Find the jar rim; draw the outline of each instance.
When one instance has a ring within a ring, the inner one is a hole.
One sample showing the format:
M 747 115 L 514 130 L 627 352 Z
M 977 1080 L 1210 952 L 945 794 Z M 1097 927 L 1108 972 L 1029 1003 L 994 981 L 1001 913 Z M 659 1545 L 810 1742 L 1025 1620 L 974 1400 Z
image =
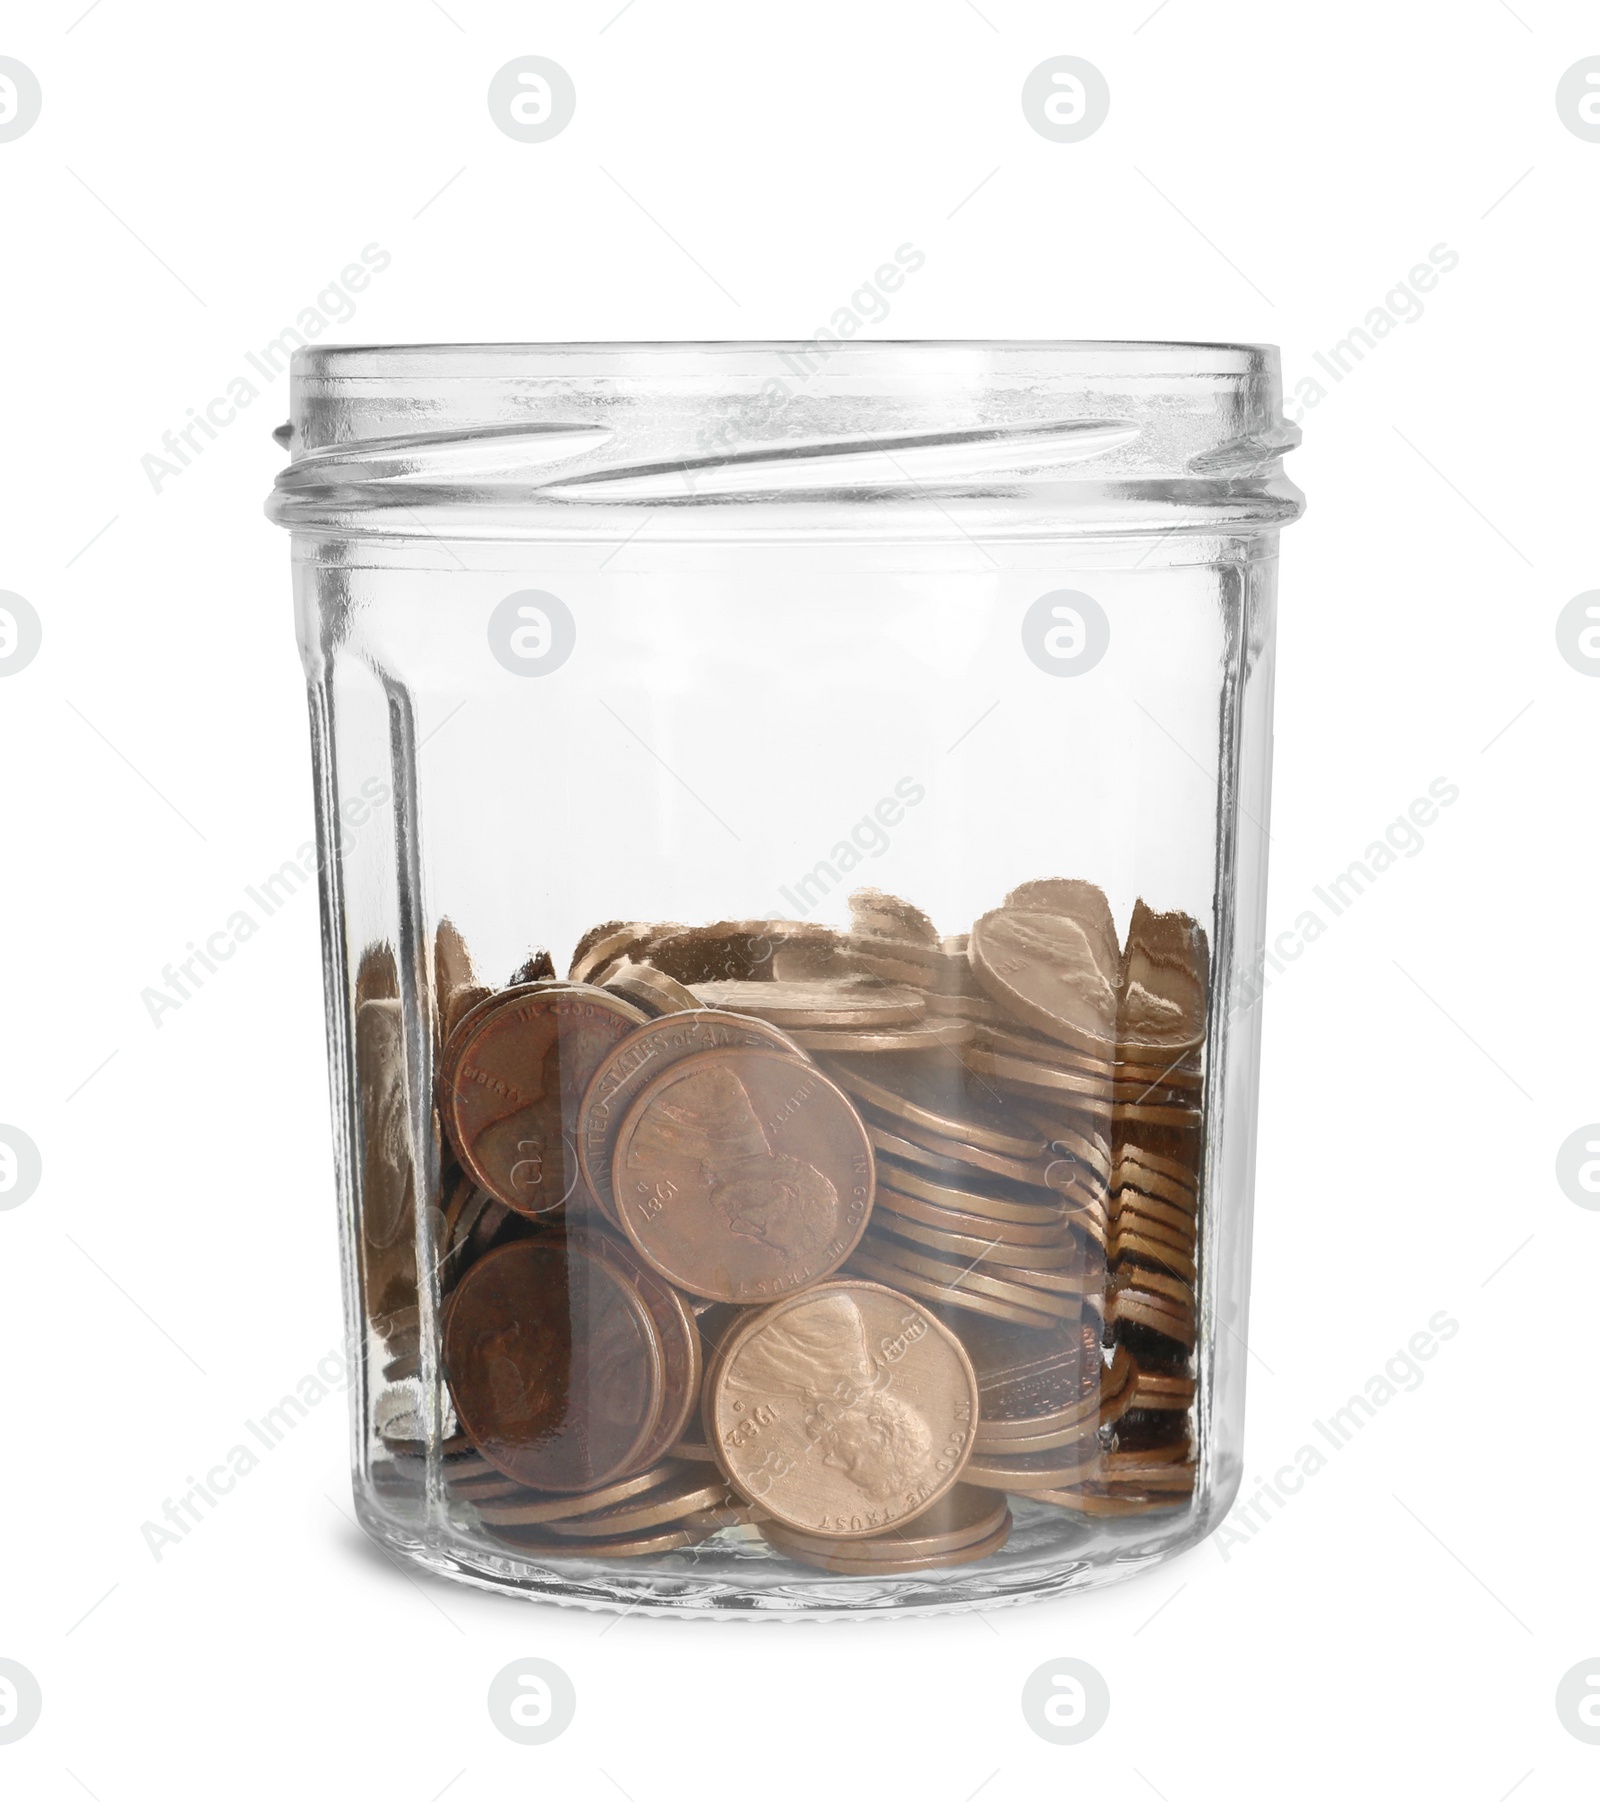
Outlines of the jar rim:
M 612 539 L 669 516 L 676 536 L 982 537 L 1271 530 L 1297 516 L 1302 503 L 1280 468 L 1300 434 L 1283 417 L 1279 351 L 1271 344 L 1117 340 L 838 339 L 822 329 L 813 339 L 307 346 L 293 352 L 290 424 L 278 435 L 292 455 L 267 510 L 282 525 L 337 536 Z

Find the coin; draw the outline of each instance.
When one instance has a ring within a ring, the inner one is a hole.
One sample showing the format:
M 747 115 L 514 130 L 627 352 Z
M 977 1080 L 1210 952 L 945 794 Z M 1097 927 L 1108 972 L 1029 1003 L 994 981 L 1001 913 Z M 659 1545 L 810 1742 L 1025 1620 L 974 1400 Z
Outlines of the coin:
M 1002 1548 L 1009 1534 L 1011 1519 L 1008 1509 L 1003 1524 L 986 1538 L 957 1548 L 900 1558 L 848 1556 L 837 1551 L 830 1554 L 797 1546 L 775 1538 L 767 1524 L 761 1528 L 764 1535 L 796 1562 L 836 1574 L 863 1577 L 882 1577 L 911 1574 L 926 1570 L 964 1565 L 986 1559 Z
M 444 1323 L 442 1351 L 450 1391 L 461 1426 L 484 1457 L 506 1475 L 531 1488 L 570 1492 L 596 1487 L 629 1474 L 650 1442 L 662 1409 L 663 1361 L 660 1340 L 641 1296 L 606 1263 L 551 1238 L 516 1241 L 486 1254 L 465 1273 L 452 1296 Z
M 906 1269 L 898 1262 L 876 1256 L 876 1248 L 869 1239 L 850 1259 L 850 1272 L 885 1284 L 943 1309 L 953 1309 L 1034 1329 L 1050 1329 L 1058 1323 L 1058 1316 L 1042 1310 L 1020 1306 L 967 1286 L 955 1287 L 945 1280 L 923 1277 Z
M 680 1466 L 668 1461 L 626 1478 L 583 1492 L 550 1495 L 523 1488 L 518 1499 L 479 1508 L 479 1514 L 486 1524 L 513 1526 L 532 1526 L 594 1512 L 648 1492 L 682 1474 Z
M 1104 893 L 1089 883 L 1066 881 L 1028 883 L 1008 896 L 1005 905 L 974 922 L 969 945 L 973 968 L 983 990 L 1038 1032 L 1108 1059 L 1116 1055 L 1122 957 Z
M 763 1537 L 782 1549 L 804 1551 L 827 1557 L 843 1556 L 873 1568 L 887 1560 L 921 1558 L 961 1548 L 989 1538 L 1008 1524 L 1006 1502 L 994 1492 L 957 1484 L 934 1504 L 915 1517 L 870 1538 L 845 1542 L 803 1532 L 772 1521 L 763 1524 Z
M 1180 1196 L 1155 1186 L 1155 1178 L 1165 1179 L 1173 1188 L 1193 1197 L 1197 1184 L 1197 1175 L 1189 1165 L 1177 1159 L 1165 1156 L 1143 1144 L 1124 1144 L 1117 1149 L 1116 1162 L 1119 1184 L 1123 1179 L 1122 1173 L 1127 1172 L 1132 1185 L 1147 1188 L 1152 1193 L 1178 1202 Z
M 884 1182 L 881 1168 L 875 1204 L 880 1218 L 878 1224 L 886 1230 L 895 1231 L 893 1223 L 880 1216 L 890 1214 L 933 1228 L 983 1239 L 991 1235 L 1004 1243 L 1025 1247 L 1031 1245 L 1059 1247 L 1063 1239 L 1061 1215 L 1048 1216 L 1042 1224 L 1025 1224 L 967 1213 L 917 1199 Z
M 1116 1517 L 1129 1516 L 1181 1506 L 1181 1501 L 1175 1497 L 1150 1494 L 1113 1495 L 1085 1490 L 1031 1491 L 1029 1500 L 1050 1504 L 1063 1510 L 1093 1517 Z
M 1079 1247 L 1064 1243 L 1053 1245 L 1017 1245 L 1006 1242 L 996 1230 L 993 1237 L 987 1238 L 927 1226 L 901 1215 L 884 1210 L 874 1221 L 877 1230 L 945 1254 L 968 1259 L 977 1264 L 1047 1270 L 1078 1269 L 1084 1262 Z
M 1066 1216 L 1062 1201 L 1052 1191 L 1009 1188 L 1000 1180 L 985 1185 L 980 1175 L 972 1174 L 943 1183 L 892 1163 L 880 1169 L 880 1183 L 892 1184 L 898 1191 L 932 1204 L 971 1214 L 980 1214 L 999 1220 L 1039 1226 L 1060 1223 Z
M 1068 1299 L 1009 1280 L 1022 1273 L 1010 1268 L 999 1274 L 929 1256 L 911 1246 L 874 1232 L 862 1243 L 851 1263 L 865 1269 L 865 1259 L 873 1260 L 879 1271 L 888 1270 L 886 1279 L 943 1304 L 966 1307 L 979 1298 L 1003 1303 L 1012 1308 L 1026 1310 L 1032 1317 L 1023 1324 L 1054 1324 L 1059 1319 L 1076 1320 L 1081 1310 L 1080 1298 Z
M 551 1521 L 550 1530 L 564 1537 L 597 1538 L 634 1535 L 725 1504 L 732 1499 L 724 1481 L 701 1470 L 687 1469 L 642 1495 L 577 1516 L 567 1516 Z
M 791 1027 L 791 1036 L 802 1049 L 832 1053 L 902 1053 L 955 1048 L 971 1037 L 971 1025 L 958 1021 L 934 1021 L 872 1030 L 861 1030 L 836 1027 L 813 1030 L 800 1027 Z
M 692 986 L 705 982 L 767 980 L 777 977 L 779 963 L 784 962 L 786 976 L 821 973 L 832 967 L 840 938 L 834 929 L 818 922 L 771 919 L 763 920 L 726 920 L 699 927 L 677 926 L 655 930 L 648 947 L 648 961 L 679 982 Z
M 845 1090 L 879 1111 L 953 1139 L 1022 1160 L 1036 1159 L 1044 1150 L 1043 1135 L 1030 1132 L 1029 1123 L 992 1104 L 976 1090 L 967 1070 L 954 1058 L 938 1060 L 840 1056 L 829 1060 L 828 1068 Z
M 648 1022 L 622 1040 L 600 1063 L 579 1103 L 577 1145 L 581 1174 L 602 1211 L 615 1221 L 611 1166 L 617 1135 L 632 1103 L 661 1070 L 699 1052 L 731 1048 L 769 1049 L 796 1055 L 787 1034 L 761 1020 L 717 1010 L 699 1008 Z
M 1048 1186 L 1049 1157 L 1028 1159 L 1005 1156 L 956 1138 L 947 1137 L 907 1120 L 899 1148 L 885 1147 L 916 1162 L 947 1170 L 973 1170 L 1032 1186 Z
M 979 1392 L 979 1435 L 990 1437 L 1006 1433 L 1043 1430 L 1094 1415 L 1111 1375 L 1103 1364 L 1098 1323 L 1082 1318 L 1043 1335 L 979 1322 L 961 1337 L 974 1366 Z M 1123 1352 L 1123 1366 L 1112 1389 L 1131 1379 L 1133 1361 Z
M 610 921 L 592 928 L 581 937 L 574 949 L 568 972 L 569 980 L 580 983 L 590 983 L 595 972 L 624 957 L 640 962 L 651 939 L 658 934 L 671 932 L 673 928 L 653 927 L 645 924 Z
M 1195 1238 L 1196 1224 L 1194 1212 L 1159 1201 L 1135 1189 L 1121 1188 L 1114 1192 L 1112 1199 L 1112 1218 L 1119 1222 L 1136 1220 L 1164 1227 L 1177 1236 L 1177 1242 L 1187 1245 L 1192 1244 Z
M 616 1137 L 612 1165 L 613 1195 L 622 1226 L 642 1257 L 670 1281 L 698 1296 L 747 1303 L 766 1300 L 826 1276 L 844 1261 L 864 1230 L 874 1195 L 874 1157 L 861 1122 L 845 1095 L 812 1064 L 772 1050 L 719 1049 L 684 1058 L 656 1075 L 634 1101 Z
M 970 1452 L 978 1399 L 972 1368 L 955 1334 L 901 1292 L 854 1279 L 824 1283 L 766 1307 L 735 1332 L 719 1358 L 709 1408 L 718 1463 L 738 1492 L 767 1510 L 775 1521 L 830 1540 L 866 1538 L 922 1512 L 957 1482 Z
M 557 1537 L 552 1531 L 498 1529 L 494 1536 L 525 1551 L 538 1551 L 541 1556 L 556 1558 L 614 1559 L 651 1556 L 695 1546 L 729 1522 L 714 1510 L 705 1514 L 687 1517 L 669 1526 L 630 1536 L 588 1540 Z
M 777 1025 L 807 1028 L 878 1028 L 915 1023 L 924 1017 L 924 1002 L 919 992 L 845 976 L 824 981 L 706 981 L 692 985 L 700 1006 L 754 1015 Z
M 695 1009 L 700 1005 L 695 996 L 683 985 L 648 964 L 637 964 L 623 958 L 598 974 L 597 981 L 600 986 L 641 1008 L 649 1015 L 656 1016 Z
M 1108 1317 L 1124 1325 L 1135 1325 L 1156 1332 L 1192 1350 L 1196 1341 L 1196 1326 L 1193 1310 L 1184 1311 L 1161 1299 L 1143 1295 L 1132 1289 L 1121 1288 L 1115 1292 L 1108 1303 Z
M 575 1145 L 579 1102 L 589 1081 L 606 1054 L 647 1018 L 640 1009 L 601 990 L 571 987 L 521 995 L 480 1018 L 462 1047 L 445 1095 L 444 1116 L 454 1144 L 469 1173 L 504 1204 L 530 1216 L 564 1207 L 581 1182 Z
M 1123 961 L 1123 991 L 1118 1034 L 1124 1054 L 1190 1050 L 1204 1041 L 1208 955 L 1205 935 L 1192 918 L 1179 912 L 1154 913 L 1141 898 L 1134 903 Z
M 1196 1385 L 1194 1377 L 1182 1372 L 1171 1372 L 1150 1368 L 1140 1363 L 1135 1381 L 1132 1405 L 1139 1410 L 1176 1410 L 1189 1408 L 1195 1399 Z
M 1041 1489 L 1057 1489 L 1067 1487 L 1077 1478 L 1096 1470 L 1101 1452 L 1097 1436 L 1091 1435 L 1055 1450 L 1038 1452 L 975 1452 L 967 1464 L 964 1481 L 980 1487 L 1023 1493 Z
M 673 1444 L 686 1432 L 699 1404 L 702 1367 L 701 1332 L 685 1298 L 640 1261 L 631 1246 L 599 1231 L 568 1228 L 568 1247 L 606 1262 L 643 1299 L 662 1347 L 662 1406 L 654 1431 L 637 1458 L 639 1463 L 653 1464 L 668 1453 Z
M 974 1074 L 992 1079 L 996 1082 L 1054 1095 L 1070 1097 L 1074 1108 L 1096 1117 L 1109 1118 L 1113 1104 L 1109 1084 L 1075 1071 L 1048 1066 L 986 1051 L 974 1045 L 963 1048 L 961 1055 L 964 1063 Z

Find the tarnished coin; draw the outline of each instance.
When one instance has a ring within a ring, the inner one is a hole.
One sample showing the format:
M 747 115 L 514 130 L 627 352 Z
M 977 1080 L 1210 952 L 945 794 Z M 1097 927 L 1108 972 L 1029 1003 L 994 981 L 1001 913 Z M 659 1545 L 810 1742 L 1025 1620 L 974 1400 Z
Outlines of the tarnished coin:
M 921 994 L 909 988 L 897 988 L 853 976 L 813 981 L 707 981 L 692 985 L 700 1006 L 753 1015 L 780 1026 L 814 1029 L 827 1027 L 868 1029 L 915 1023 L 924 1017 L 925 1005 Z
M 659 1338 L 642 1298 L 606 1263 L 551 1237 L 517 1241 L 490 1252 L 465 1273 L 452 1296 L 443 1328 L 443 1363 L 460 1424 L 484 1457 L 504 1474 L 531 1488 L 570 1492 L 594 1488 L 629 1474 L 649 1445 L 663 1406 L 663 1361 Z
M 671 1065 L 652 1080 L 634 1101 L 616 1137 L 612 1166 L 613 1199 L 621 1224 L 641 1256 L 670 1281 L 696 1295 L 743 1304 L 769 1299 L 827 1276 L 845 1260 L 865 1229 L 874 1191 L 874 1156 L 859 1118 L 846 1096 L 813 1065 L 774 1050 L 725 1049 L 702 1052 Z
M 640 1496 L 579 1516 L 567 1516 L 550 1522 L 550 1530 L 564 1537 L 597 1538 L 638 1534 L 728 1503 L 733 1499 L 722 1477 L 692 1468 Z
M 1026 1161 L 1040 1157 L 1044 1150 L 1044 1136 L 1033 1131 L 1030 1122 L 991 1102 L 975 1084 L 975 1080 L 954 1056 L 947 1059 L 869 1057 L 838 1056 L 828 1061 L 829 1070 L 849 1093 L 884 1114 L 925 1128 L 945 1138 L 959 1140 Z
M 517 997 L 479 1018 L 461 1049 L 445 1094 L 444 1116 L 454 1146 L 472 1177 L 507 1206 L 529 1216 L 552 1212 L 567 1204 L 581 1180 L 576 1148 L 579 1101 L 600 1063 L 646 1016 L 640 1009 L 597 988 L 551 988 Z
M 525 995 L 540 993 L 553 988 L 570 989 L 574 984 L 563 981 L 539 979 L 513 984 L 501 989 L 484 991 L 473 1003 L 455 1015 L 441 1054 L 439 1069 L 440 1094 L 447 1093 L 462 1050 L 483 1018 L 500 1007 Z
M 970 1452 L 977 1408 L 977 1390 L 970 1363 L 955 1334 L 905 1295 L 877 1284 L 848 1280 L 822 1284 L 764 1309 L 734 1333 L 719 1359 L 709 1408 L 718 1463 L 735 1488 L 781 1523 L 827 1539 L 855 1540 L 877 1534 L 926 1509 L 957 1482 Z
M 668 1462 L 586 1492 L 552 1495 L 524 1489 L 517 1499 L 480 1507 L 479 1514 L 486 1524 L 513 1526 L 534 1526 L 596 1511 L 644 1494 L 683 1474 L 680 1465 Z
M 668 1015 L 647 1023 L 626 1037 L 603 1059 L 582 1096 L 579 1109 L 577 1145 L 581 1172 L 591 1193 L 609 1218 L 616 1219 L 612 1188 L 612 1161 L 617 1135 L 631 1105 L 662 1070 L 700 1052 L 727 1049 L 767 1049 L 798 1056 L 786 1034 L 762 1020 L 716 1010 L 700 1009 Z
M 1122 970 L 1117 935 L 1102 891 L 1090 884 L 1071 880 L 1028 883 L 1008 896 L 1006 904 L 974 922 L 969 951 L 978 981 L 985 991 L 1036 1031 L 1110 1060 L 1116 1055 Z

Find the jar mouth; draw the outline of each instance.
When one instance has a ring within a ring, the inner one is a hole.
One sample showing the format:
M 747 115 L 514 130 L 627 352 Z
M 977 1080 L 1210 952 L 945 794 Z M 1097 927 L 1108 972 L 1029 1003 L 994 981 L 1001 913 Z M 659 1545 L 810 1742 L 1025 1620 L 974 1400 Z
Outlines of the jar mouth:
M 279 436 L 292 453 L 267 512 L 285 526 L 337 535 L 604 538 L 670 517 L 673 536 L 828 534 L 848 537 L 977 535 L 1270 529 L 1299 514 L 1300 495 L 1283 480 L 1279 460 L 1300 436 L 1282 417 L 1278 353 L 1272 345 L 1113 341 L 837 340 L 819 333 L 813 340 L 305 347 L 292 358 L 292 420 Z

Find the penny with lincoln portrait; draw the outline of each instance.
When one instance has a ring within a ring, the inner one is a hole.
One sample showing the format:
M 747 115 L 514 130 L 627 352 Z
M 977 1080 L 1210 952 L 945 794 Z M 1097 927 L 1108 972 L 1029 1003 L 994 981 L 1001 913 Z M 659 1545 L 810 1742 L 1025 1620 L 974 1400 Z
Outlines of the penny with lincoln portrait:
M 955 1335 L 907 1295 L 875 1283 L 847 1280 L 818 1285 L 764 1309 L 736 1331 L 717 1361 L 708 1410 L 713 1452 L 732 1486 L 781 1525 L 830 1540 L 866 1539 L 926 1511 L 957 1482 L 972 1450 L 979 1394 L 971 1363 Z
M 860 1239 L 871 1210 L 875 1178 L 873 1154 L 859 1117 L 843 1092 L 806 1060 L 771 1049 L 727 1048 L 704 1051 L 671 1064 L 640 1092 L 618 1130 L 612 1157 L 612 1201 L 622 1228 L 646 1262 L 677 1287 L 710 1300 L 753 1304 L 777 1298 L 827 1276 L 844 1262 Z

